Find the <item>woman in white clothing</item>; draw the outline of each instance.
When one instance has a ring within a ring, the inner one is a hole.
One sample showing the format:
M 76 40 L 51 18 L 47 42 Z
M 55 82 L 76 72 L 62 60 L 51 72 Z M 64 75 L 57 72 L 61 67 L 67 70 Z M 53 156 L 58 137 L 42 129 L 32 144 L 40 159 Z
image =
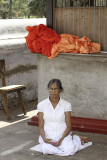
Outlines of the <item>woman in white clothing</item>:
M 49 98 L 46 99 L 39 103 L 37 107 L 38 108 L 39 116 L 39 130 L 40 134 L 39 139 L 39 144 L 32 148 L 30 149 L 35 150 L 41 152 L 44 154 L 53 154 L 61 156 L 67 156 L 75 154 L 78 151 L 88 146 L 92 145 L 92 142 L 88 142 L 88 138 L 86 137 L 81 137 L 76 135 L 72 136 L 71 133 L 72 126 L 71 121 L 71 113 L 72 109 L 71 108 L 71 104 L 60 97 L 60 94 L 63 90 L 63 88 L 60 80 L 58 79 L 51 79 L 48 84 L 49 94 Z

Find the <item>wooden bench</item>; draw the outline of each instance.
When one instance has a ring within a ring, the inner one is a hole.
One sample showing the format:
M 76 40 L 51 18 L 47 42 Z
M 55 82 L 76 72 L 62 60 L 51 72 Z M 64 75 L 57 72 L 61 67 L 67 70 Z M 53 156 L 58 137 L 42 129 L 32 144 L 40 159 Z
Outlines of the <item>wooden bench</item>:
M 26 112 L 22 96 L 21 91 L 22 90 L 26 89 L 25 88 L 25 86 L 23 85 L 12 85 L 6 86 L 5 75 L 5 60 L 0 60 L 0 72 L 2 84 L 2 87 L 0 89 L 0 94 L 2 95 L 2 99 L 5 113 L 6 113 L 7 120 L 10 120 L 10 117 L 7 104 L 7 95 L 8 93 L 17 92 L 19 98 L 22 108 L 24 115 L 26 115 Z
M 75 117 L 71 117 L 72 129 L 73 130 L 75 130 L 83 132 L 89 132 L 94 133 L 107 134 L 107 120 L 94 119 L 90 118 Z M 28 125 L 38 126 L 38 115 L 35 116 L 31 118 L 31 119 L 28 123 Z

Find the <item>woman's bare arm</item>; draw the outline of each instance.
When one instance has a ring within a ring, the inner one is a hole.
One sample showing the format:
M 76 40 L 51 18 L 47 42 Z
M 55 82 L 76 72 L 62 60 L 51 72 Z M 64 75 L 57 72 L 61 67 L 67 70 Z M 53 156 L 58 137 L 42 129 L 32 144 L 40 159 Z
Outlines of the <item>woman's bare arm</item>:
M 70 133 L 72 128 L 71 119 L 71 112 L 69 111 L 70 112 L 65 112 L 65 119 L 67 127 L 64 133 L 60 139 L 59 140 L 57 144 L 59 146 L 64 138 L 68 135 L 70 134 L 68 133 Z
M 44 140 L 45 140 L 45 136 L 43 127 L 44 127 L 43 112 L 39 112 L 39 130 L 40 134 L 43 139 Z
M 51 139 L 46 139 L 44 131 L 44 123 L 43 116 L 43 112 L 39 112 L 39 130 L 40 134 L 43 139 L 44 142 L 47 143 L 51 143 Z

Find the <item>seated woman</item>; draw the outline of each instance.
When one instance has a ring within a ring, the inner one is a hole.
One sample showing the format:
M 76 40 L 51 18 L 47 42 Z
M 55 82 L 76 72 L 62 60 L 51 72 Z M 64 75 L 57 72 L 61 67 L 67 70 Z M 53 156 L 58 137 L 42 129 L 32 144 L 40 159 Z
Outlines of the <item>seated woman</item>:
M 63 90 L 63 88 L 60 80 L 58 79 L 51 79 L 48 84 L 49 94 L 49 98 L 46 99 L 39 103 L 37 107 L 38 108 L 39 116 L 39 130 L 40 134 L 39 139 L 39 144 L 32 148 L 31 149 L 31 150 L 35 150 L 43 153 L 44 154 L 53 154 L 61 156 L 67 156 L 75 154 L 78 151 L 88 146 L 92 145 L 92 142 L 88 142 L 88 139 L 89 138 L 80 136 L 74 135 L 72 137 L 71 132 L 72 127 L 71 122 L 71 104 L 60 97 L 60 94 Z

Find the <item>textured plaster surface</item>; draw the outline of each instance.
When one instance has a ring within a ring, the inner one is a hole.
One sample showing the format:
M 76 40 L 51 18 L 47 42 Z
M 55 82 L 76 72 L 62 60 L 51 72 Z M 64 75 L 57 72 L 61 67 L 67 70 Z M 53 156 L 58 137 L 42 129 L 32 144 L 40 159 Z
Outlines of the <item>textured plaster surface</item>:
M 102 57 L 104 56 L 97 55 L 99 56 L 89 55 L 74 55 L 67 54 L 67 55 L 62 53 L 54 59 L 50 60 L 43 56 L 39 56 L 38 65 L 38 95 L 39 101 L 43 100 L 43 99 L 48 97 L 48 89 L 46 88 L 49 80 L 53 78 L 57 78 L 61 80 L 64 88 L 64 92 L 60 95 L 65 99 L 72 103 L 72 115 L 74 116 L 91 118 L 106 119 L 107 119 L 107 67 L 107 56 Z

